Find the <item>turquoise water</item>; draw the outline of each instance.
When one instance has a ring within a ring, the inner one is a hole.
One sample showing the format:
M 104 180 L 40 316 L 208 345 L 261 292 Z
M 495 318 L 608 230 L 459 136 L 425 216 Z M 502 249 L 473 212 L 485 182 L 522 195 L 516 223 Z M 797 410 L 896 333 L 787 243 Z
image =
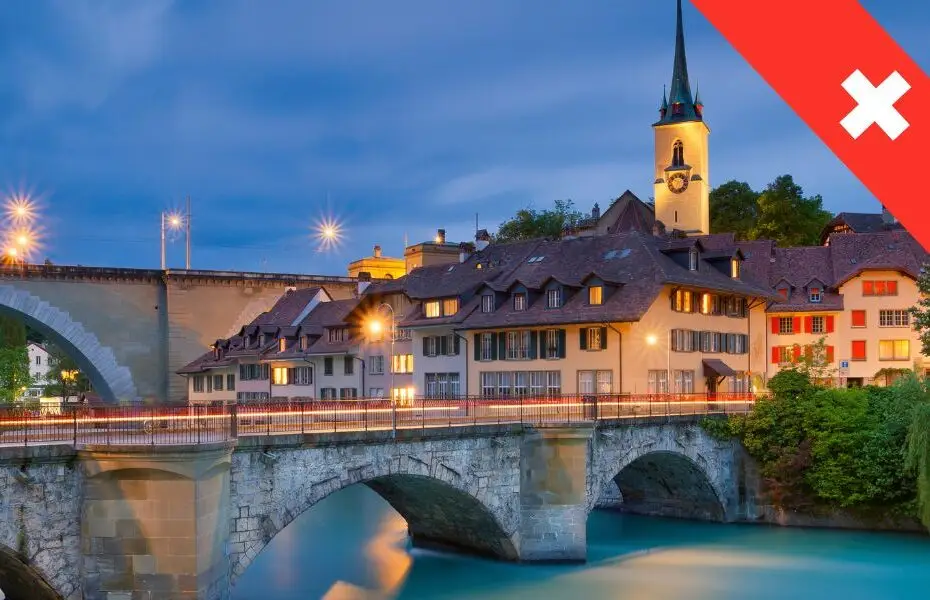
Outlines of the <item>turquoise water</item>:
M 671 600 L 826 599 L 831 600 L 930 599 L 930 537 L 872 533 L 790 529 L 744 525 L 725 525 L 636 517 L 601 511 L 591 514 L 588 529 L 588 564 L 573 566 L 534 566 L 509 564 L 406 548 L 404 521 L 381 498 L 364 486 L 354 486 L 325 499 L 278 534 L 243 575 L 233 592 L 233 600 L 303 600 L 321 598 L 328 600 L 419 599 L 568 599 Z

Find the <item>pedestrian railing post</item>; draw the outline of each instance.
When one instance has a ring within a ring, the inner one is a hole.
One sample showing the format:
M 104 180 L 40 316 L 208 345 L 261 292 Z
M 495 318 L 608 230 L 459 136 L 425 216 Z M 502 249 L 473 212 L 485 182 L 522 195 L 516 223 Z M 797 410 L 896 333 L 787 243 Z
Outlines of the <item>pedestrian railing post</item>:
M 230 435 L 231 439 L 238 439 L 238 405 L 235 403 L 230 405 L 230 409 L 229 413 L 230 417 Z

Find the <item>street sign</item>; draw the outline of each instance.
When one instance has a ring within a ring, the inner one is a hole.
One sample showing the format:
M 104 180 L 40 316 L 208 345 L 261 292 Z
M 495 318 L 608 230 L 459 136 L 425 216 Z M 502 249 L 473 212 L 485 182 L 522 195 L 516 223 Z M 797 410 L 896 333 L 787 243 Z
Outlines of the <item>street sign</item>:
M 849 360 L 841 360 L 839 363 L 839 373 L 841 377 L 847 376 L 849 371 Z

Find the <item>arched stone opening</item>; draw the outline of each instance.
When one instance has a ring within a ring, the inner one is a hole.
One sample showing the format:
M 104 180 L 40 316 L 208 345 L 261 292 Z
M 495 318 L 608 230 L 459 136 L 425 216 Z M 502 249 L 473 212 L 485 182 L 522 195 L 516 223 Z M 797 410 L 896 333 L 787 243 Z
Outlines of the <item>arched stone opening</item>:
M 620 495 L 611 503 L 614 508 L 635 514 L 715 521 L 725 521 L 725 509 L 718 493 L 705 471 L 695 462 L 683 454 L 665 451 L 648 453 L 632 461 L 612 479 Z
M 5 596 L 5 600 L 62 600 L 62 596 L 49 585 L 38 571 L 24 561 L 20 555 L 5 547 L 0 545 L 0 588 Z
M 20 319 L 29 327 L 40 332 L 69 355 L 87 376 L 99 396 L 109 402 L 138 400 L 138 393 L 131 374 L 128 368 L 119 364 L 112 349 L 101 344 L 96 335 L 86 330 L 81 323 L 73 321 L 69 315 L 34 295 L 9 285 L 0 285 L 0 315 Z

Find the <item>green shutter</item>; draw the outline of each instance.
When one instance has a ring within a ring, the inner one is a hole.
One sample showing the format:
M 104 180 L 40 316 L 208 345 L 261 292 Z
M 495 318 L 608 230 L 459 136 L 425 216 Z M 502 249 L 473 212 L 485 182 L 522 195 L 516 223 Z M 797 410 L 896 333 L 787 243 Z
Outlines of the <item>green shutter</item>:
M 565 358 L 566 354 L 566 330 L 562 329 L 558 329 L 558 358 Z
M 437 355 L 442 356 L 448 355 L 448 336 L 437 336 Z
M 607 350 L 608 331 L 608 327 L 601 327 L 601 350 Z
M 495 332 L 490 333 L 491 339 L 491 360 L 498 360 L 498 334 Z
M 506 332 L 500 332 L 502 333 L 493 334 L 497 336 L 497 356 L 494 358 L 497 359 L 504 360 L 506 356 Z
M 460 352 L 460 339 L 458 335 L 453 333 L 453 355 L 458 356 Z
M 579 341 L 581 350 L 587 350 L 587 328 L 579 328 Z
M 427 356 L 428 354 L 428 348 L 429 336 L 424 336 L 422 339 L 422 352 L 423 356 Z
M 473 355 L 475 361 L 480 361 L 481 357 L 481 334 L 473 334 Z
M 529 359 L 536 359 L 538 355 L 538 349 L 539 337 L 537 331 L 530 331 L 530 336 Z

